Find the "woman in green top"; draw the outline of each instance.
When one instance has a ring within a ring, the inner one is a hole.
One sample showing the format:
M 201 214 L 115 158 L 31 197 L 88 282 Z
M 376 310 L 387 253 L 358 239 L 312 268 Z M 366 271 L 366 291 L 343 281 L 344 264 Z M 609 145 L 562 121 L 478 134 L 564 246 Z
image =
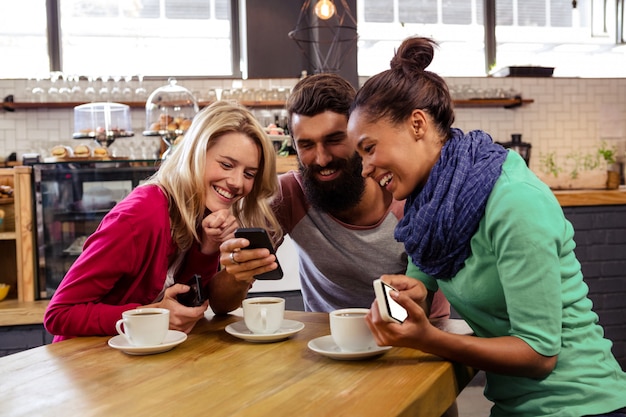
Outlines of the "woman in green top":
M 494 402 L 491 416 L 626 416 L 626 377 L 611 352 L 611 342 L 604 338 L 575 254 L 574 231 L 553 194 L 528 168 L 520 156 L 494 143 L 489 135 L 481 131 L 465 133 L 452 127 L 455 117 L 446 83 L 437 75 L 424 69 L 432 62 L 435 42 L 425 38 L 409 38 L 403 42 L 391 62 L 391 68 L 369 79 L 358 92 L 351 111 L 348 132 L 363 159 L 363 175 L 372 177 L 398 200 L 407 199 L 404 217 L 396 228 L 395 237 L 403 243 L 412 260 L 406 276 L 388 275 L 382 279 L 398 289 L 392 296 L 408 310 L 408 319 L 401 324 L 384 322 L 374 304 L 367 322 L 380 345 L 411 347 L 486 371 L 485 397 Z M 439 330 L 429 323 L 427 314 L 432 293 L 439 288 L 478 337 L 449 334 Z

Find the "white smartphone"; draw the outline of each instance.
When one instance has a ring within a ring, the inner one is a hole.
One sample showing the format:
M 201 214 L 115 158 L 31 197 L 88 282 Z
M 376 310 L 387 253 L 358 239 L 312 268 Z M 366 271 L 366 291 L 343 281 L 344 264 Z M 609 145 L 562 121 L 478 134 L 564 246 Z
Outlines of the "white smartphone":
M 407 310 L 390 297 L 390 291 L 396 291 L 393 287 L 379 279 L 375 279 L 373 283 L 379 310 L 384 320 L 391 322 L 402 323 L 408 316 Z

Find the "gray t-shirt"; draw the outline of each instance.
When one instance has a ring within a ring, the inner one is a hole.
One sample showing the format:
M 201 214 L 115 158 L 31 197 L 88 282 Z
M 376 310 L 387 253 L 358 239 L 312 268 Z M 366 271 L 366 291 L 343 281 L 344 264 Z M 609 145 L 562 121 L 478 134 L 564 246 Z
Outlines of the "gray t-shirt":
M 394 228 L 403 214 L 404 202 L 393 201 L 386 214 L 377 224 L 370 226 L 355 226 L 344 223 L 326 213 L 313 208 L 307 202 L 302 187 L 302 180 L 299 172 L 291 171 L 280 176 L 281 194 L 274 202 L 274 209 L 284 230 L 292 239 L 299 255 L 299 271 L 305 311 L 328 312 L 339 308 L 356 307 L 369 308 L 375 296 L 371 282 L 384 274 L 404 274 L 407 266 L 407 257 L 402 244 L 394 239 Z

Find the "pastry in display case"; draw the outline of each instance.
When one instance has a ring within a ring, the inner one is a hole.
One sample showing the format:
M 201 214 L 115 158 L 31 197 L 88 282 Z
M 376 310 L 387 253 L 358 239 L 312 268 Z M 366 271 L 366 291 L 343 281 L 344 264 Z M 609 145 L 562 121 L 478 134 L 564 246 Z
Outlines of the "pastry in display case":
M 37 163 L 32 165 L 33 215 L 36 223 L 33 227 L 36 249 L 35 254 L 37 297 L 44 300 L 50 298 L 69 269 L 81 253 L 86 239 L 95 231 L 106 214 L 133 190 L 156 172 L 160 164 L 159 160 L 78 160 L 49 163 Z
M 135 136 L 132 130 L 130 106 L 124 104 L 108 102 L 97 102 L 80 105 L 74 108 L 74 139 L 92 139 L 96 141 L 100 147 L 108 147 L 118 138 Z
M 190 126 L 193 118 L 199 110 L 198 102 L 191 92 L 187 89 L 178 85 L 176 79 L 170 78 L 168 85 L 158 88 L 148 97 L 146 104 L 146 129 L 143 133 L 144 136 L 160 136 L 167 146 L 171 147 L 177 139 L 181 137 Z

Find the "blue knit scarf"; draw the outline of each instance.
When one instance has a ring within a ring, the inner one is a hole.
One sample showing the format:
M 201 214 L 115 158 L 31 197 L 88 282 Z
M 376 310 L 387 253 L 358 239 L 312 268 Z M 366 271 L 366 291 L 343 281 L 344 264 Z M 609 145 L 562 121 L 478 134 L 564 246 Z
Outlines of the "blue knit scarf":
M 443 146 L 440 158 L 433 168 L 426 183 L 422 189 L 417 189 L 407 198 L 404 216 L 395 228 L 395 239 L 404 243 L 407 254 L 411 256 L 413 263 L 425 273 L 439 279 L 446 279 L 455 276 L 471 253 L 470 240 L 477 230 L 480 221 L 483 216 L 487 200 L 496 181 L 499 177 L 507 152 L 502 146 L 493 143 L 492 138 L 486 133 L 478 130 L 469 132 L 466 136 L 460 129 L 452 129 L 452 137 Z

